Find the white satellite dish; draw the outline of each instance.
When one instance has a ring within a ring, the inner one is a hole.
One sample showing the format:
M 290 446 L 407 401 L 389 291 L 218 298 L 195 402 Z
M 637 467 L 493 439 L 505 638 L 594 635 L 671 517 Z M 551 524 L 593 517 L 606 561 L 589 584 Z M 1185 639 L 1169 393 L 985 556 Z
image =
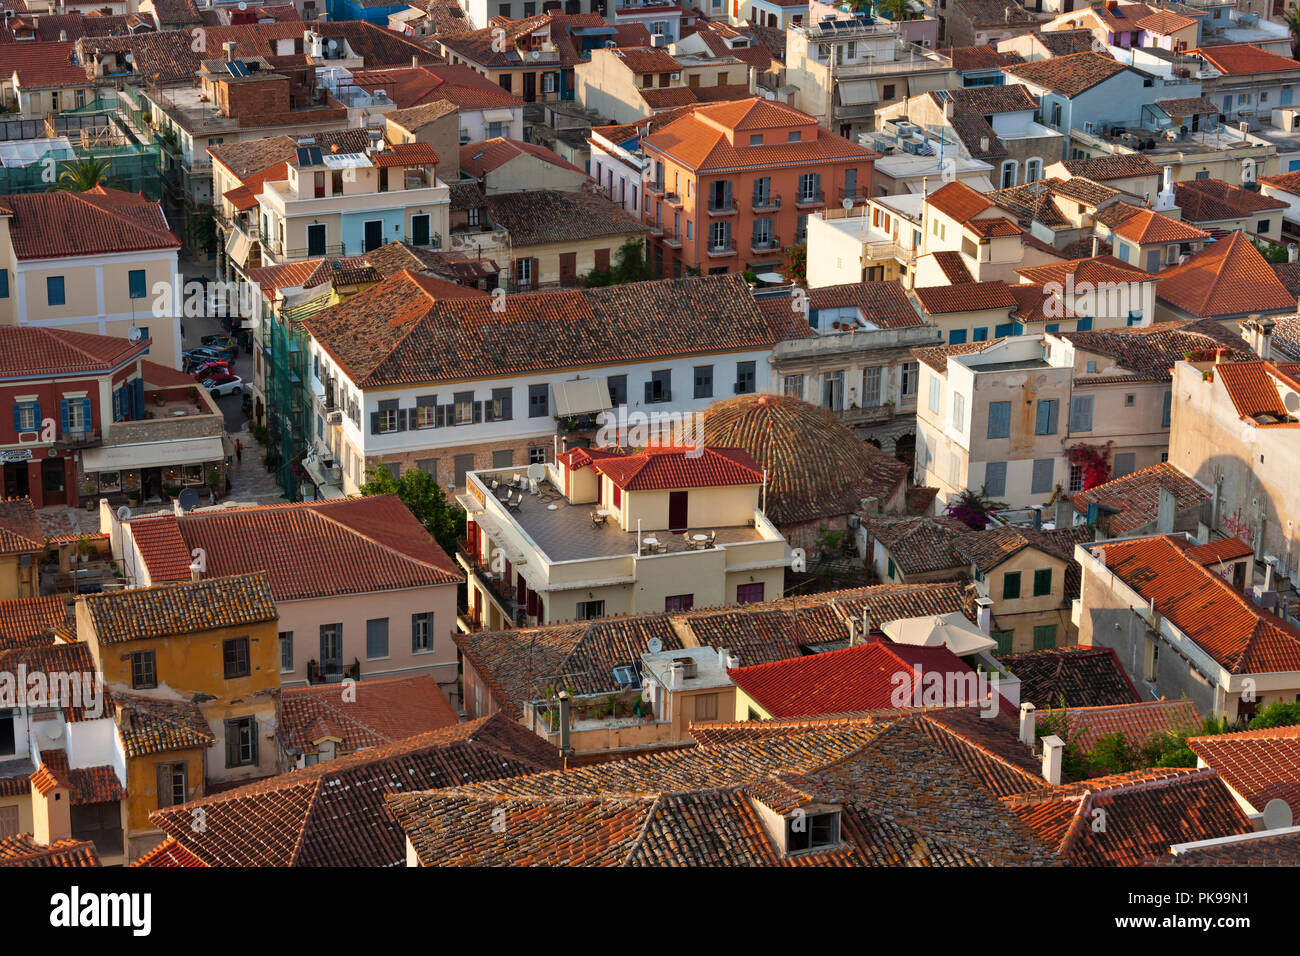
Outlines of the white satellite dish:
M 57 721 L 50 721 L 44 729 L 46 736 L 52 740 L 57 740 L 62 737 L 64 730 L 62 723 Z
M 1266 830 L 1276 830 L 1292 826 L 1293 820 L 1293 814 L 1291 808 L 1287 802 L 1279 798 L 1273 798 L 1266 805 L 1263 812 L 1263 819 Z
M 532 56 L 534 60 L 540 59 L 540 51 L 536 50 L 532 52 Z
M 655 654 L 662 652 L 663 647 L 661 639 L 657 638 L 648 639 L 647 646 L 648 653 Z
M 116 510 L 116 516 L 119 521 L 127 521 L 131 515 L 130 507 L 122 506 Z
M 142 337 L 142 330 L 138 327 L 132 326 L 128 332 L 128 340 L 132 343 L 138 343 Z
M 853 208 L 854 204 L 854 200 L 846 196 L 841 202 L 842 207 L 845 211 L 849 211 Z

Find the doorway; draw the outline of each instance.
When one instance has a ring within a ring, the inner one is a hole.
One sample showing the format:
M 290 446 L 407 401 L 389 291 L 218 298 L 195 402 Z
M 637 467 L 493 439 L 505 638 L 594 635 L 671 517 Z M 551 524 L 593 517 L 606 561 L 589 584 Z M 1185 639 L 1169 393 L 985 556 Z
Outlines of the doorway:
M 536 73 L 523 73 L 523 99 L 527 102 L 534 102 L 536 98 Z
M 426 246 L 430 244 L 431 236 L 431 216 L 427 214 L 417 214 L 412 217 L 412 230 L 411 243 L 416 246 Z
M 66 504 L 65 479 L 65 471 L 63 459 L 45 459 L 41 465 L 43 505 L 46 506 Z
M 383 220 L 371 220 L 364 223 L 364 252 L 372 251 L 382 245 L 383 237 Z
M 6 463 L 4 467 L 4 476 L 5 496 L 9 498 L 29 497 L 29 480 L 28 463 L 24 461 L 11 463 Z
M 141 502 L 147 502 L 160 500 L 161 494 L 161 468 L 155 468 L 142 469 L 141 478 Z
M 685 531 L 688 526 L 688 491 L 674 491 L 669 493 L 668 513 L 669 531 Z

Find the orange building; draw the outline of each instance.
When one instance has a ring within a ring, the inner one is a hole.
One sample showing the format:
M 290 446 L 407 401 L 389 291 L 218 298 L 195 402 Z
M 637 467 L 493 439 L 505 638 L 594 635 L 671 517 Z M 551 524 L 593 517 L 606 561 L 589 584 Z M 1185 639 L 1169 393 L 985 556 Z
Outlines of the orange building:
M 805 240 L 807 216 L 828 207 L 837 208 L 847 199 L 866 202 L 876 153 L 819 127 L 812 117 L 781 103 L 751 98 L 697 108 L 640 141 L 648 162 L 643 215 L 653 230 L 650 253 L 657 275 L 677 277 L 692 268 L 705 275 L 748 270 L 763 272 L 783 264 L 791 247 Z

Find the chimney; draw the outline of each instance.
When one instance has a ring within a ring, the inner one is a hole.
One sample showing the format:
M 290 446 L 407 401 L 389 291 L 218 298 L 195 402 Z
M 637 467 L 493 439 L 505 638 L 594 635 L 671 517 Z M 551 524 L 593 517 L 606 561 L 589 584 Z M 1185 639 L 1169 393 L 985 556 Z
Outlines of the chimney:
M 1099 252 L 1099 237 L 1095 235 L 1092 237 L 1091 252 L 1091 256 L 1094 257 L 1098 256 Z
M 238 44 L 234 41 L 227 41 L 222 44 L 222 46 L 225 56 L 226 62 L 233 62 L 235 57 L 235 51 Z
M 68 42 L 68 34 L 66 30 L 60 30 L 59 37 L 59 42 Z
M 201 579 L 201 566 L 196 562 L 191 564 L 189 568 L 192 582 L 199 582 Z
M 990 144 L 989 137 L 985 136 L 980 138 L 980 147 L 981 153 L 985 153 L 989 150 Z
M 1032 703 L 1026 702 L 1021 704 L 1020 711 L 1019 738 L 1021 743 L 1033 750 L 1036 738 L 1036 724 L 1035 707 Z
M 724 671 L 730 666 L 729 661 L 729 651 L 725 648 L 718 648 L 717 651 L 720 665 Z
M 861 630 L 863 643 L 867 643 L 870 639 L 872 625 L 870 613 L 870 608 L 864 605 L 861 621 Z
M 669 671 L 669 685 L 671 689 L 676 690 L 681 689 L 684 683 L 685 677 L 685 662 L 676 660 L 671 663 Z
M 1045 780 L 1053 786 L 1060 785 L 1062 781 L 1062 769 L 1064 742 L 1059 736 L 1053 734 L 1042 738 L 1043 752 L 1042 772 Z
M 562 756 L 568 756 L 570 748 L 570 698 L 566 691 L 561 691 L 558 696 L 559 714 L 560 750 Z
M 37 843 L 47 846 L 52 843 L 71 838 L 70 807 L 70 797 L 68 788 L 61 783 L 57 783 L 43 794 L 33 781 L 32 789 L 33 835 Z
M 1276 323 L 1272 318 L 1264 318 L 1257 322 L 1259 333 L 1259 344 L 1257 351 L 1262 361 L 1272 361 L 1272 336 Z
M 851 648 L 859 643 L 858 636 L 858 632 L 859 622 L 855 619 L 850 618 L 845 621 L 848 631 L 848 644 Z
M 129 732 L 133 729 L 133 708 L 131 704 L 127 703 L 123 703 L 119 701 L 117 705 L 117 725 L 123 730 Z
M 982 634 L 988 636 L 991 631 L 991 610 L 994 602 L 990 599 L 985 597 L 976 598 L 977 612 L 977 624 Z
M 414 54 L 413 53 L 412 58 L 411 67 L 419 67 L 419 56 Z

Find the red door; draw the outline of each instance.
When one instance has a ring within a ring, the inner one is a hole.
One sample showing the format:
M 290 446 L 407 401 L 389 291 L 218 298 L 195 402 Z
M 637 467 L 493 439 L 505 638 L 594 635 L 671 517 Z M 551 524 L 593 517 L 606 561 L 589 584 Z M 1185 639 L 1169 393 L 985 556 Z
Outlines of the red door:
M 764 584 L 761 582 L 757 583 L 743 584 L 737 586 L 737 603 L 742 604 L 760 602 L 764 600 Z
M 668 516 L 670 531 L 685 531 L 688 526 L 688 491 L 674 491 L 669 493 Z

